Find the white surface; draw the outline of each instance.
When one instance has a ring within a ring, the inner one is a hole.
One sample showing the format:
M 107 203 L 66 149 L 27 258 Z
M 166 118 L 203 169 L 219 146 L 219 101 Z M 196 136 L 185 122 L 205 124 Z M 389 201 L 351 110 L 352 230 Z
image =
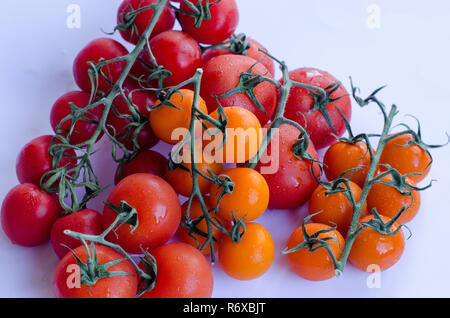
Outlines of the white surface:
M 450 7 L 449 1 L 375 1 L 381 10 L 380 29 L 370 29 L 367 24 L 368 14 L 366 10 L 373 1 L 300 1 L 238 0 L 241 18 L 238 30 L 246 33 L 266 46 L 272 54 L 286 61 L 291 69 L 303 66 L 317 67 L 328 71 L 348 85 L 348 77 L 352 76 L 357 86 L 362 88 L 363 95 L 384 84 L 390 85 L 381 95 L 386 104 L 397 103 L 402 115 L 409 113 L 420 117 L 425 141 L 432 143 L 445 142 L 445 131 L 450 131 L 449 119 L 450 29 L 448 18 Z M 79 49 L 94 38 L 103 36 L 101 29 L 108 31 L 113 29 L 119 0 L 24 0 L 20 1 L 0 1 L 0 11 L 5 13 L 0 20 L 0 37 L 2 42 L 0 84 L 1 95 L 0 138 L 1 155 L 0 200 L 16 184 L 15 167 L 16 156 L 23 145 L 36 136 L 51 133 L 49 114 L 52 103 L 63 93 L 76 88 L 72 76 L 72 62 Z M 401 261 L 396 266 L 381 274 L 381 289 L 369 289 L 366 284 L 367 274 L 348 266 L 342 278 L 319 283 L 308 282 L 294 275 L 289 269 L 285 258 L 279 255 L 290 234 L 301 222 L 305 208 L 294 211 L 268 211 L 259 221 L 271 231 L 276 245 L 277 256 L 271 269 L 262 278 L 248 282 L 236 281 L 222 273 L 218 264 L 214 266 L 215 282 L 214 297 L 450 297 L 450 291 L 448 270 L 450 265 L 449 197 L 450 179 L 448 164 L 450 147 L 433 151 L 435 160 L 430 178 L 438 179 L 431 190 L 424 192 L 420 213 L 409 225 L 413 232 Z M 33 248 L 14 247 L 0 230 L 0 297 L 53 297 L 51 282 L 57 259 L 49 245 Z M 361 109 L 354 106 L 352 125 L 355 132 L 366 131 L 377 132 L 381 118 L 375 108 Z M 105 150 L 99 155 L 102 164 L 97 167 L 104 184 L 111 183 L 114 167 L 104 140 Z M 81 6 L 81 29 L 66 28 L 67 8 L 72 2 Z M 92 207 L 100 209 L 104 195 Z

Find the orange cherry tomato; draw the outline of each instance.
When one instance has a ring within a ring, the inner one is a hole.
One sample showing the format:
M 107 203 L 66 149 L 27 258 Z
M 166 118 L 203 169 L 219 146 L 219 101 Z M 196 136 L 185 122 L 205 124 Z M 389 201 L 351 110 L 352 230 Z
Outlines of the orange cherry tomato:
M 340 192 L 327 195 L 326 192 L 330 190 L 320 184 L 313 193 L 309 201 L 309 214 L 313 215 L 311 219 L 313 222 L 325 224 L 332 226 L 337 226 L 338 231 L 344 235 L 346 235 L 348 231 L 353 215 L 353 207 L 345 193 Z M 360 187 L 355 183 L 349 180 L 350 190 L 352 193 L 356 203 L 358 202 L 362 191 Z M 367 212 L 367 205 L 365 201 L 362 209 L 361 218 L 365 216 Z M 345 189 L 348 189 L 344 184 L 340 185 Z
M 194 91 L 187 89 L 181 89 L 172 95 L 169 100 L 171 104 L 172 104 L 178 108 L 167 105 L 162 106 L 157 109 L 150 111 L 150 124 L 155 135 L 166 143 L 172 144 L 176 144 L 182 140 L 187 134 L 178 134 L 175 130 L 179 128 L 189 129 L 191 118 L 192 107 L 194 96 Z M 202 112 L 206 114 L 208 113 L 206 105 L 203 99 L 200 96 L 199 100 L 198 107 Z M 201 124 L 198 120 L 198 126 L 196 126 L 196 137 L 201 133 Z M 161 101 L 157 100 L 154 107 L 161 105 Z
M 181 168 L 178 168 L 174 170 L 168 170 L 167 175 L 167 181 L 170 183 L 177 193 L 187 197 L 191 195 L 193 187 L 192 174 L 192 166 L 190 153 L 192 152 L 186 146 L 183 151 L 182 162 L 180 163 L 190 171 L 186 171 Z M 200 144 L 196 144 L 196 163 L 197 169 L 201 171 L 205 176 L 210 176 L 209 171 L 216 175 L 220 174 L 224 168 L 222 163 L 214 162 L 213 158 L 210 158 L 209 156 L 202 153 L 202 149 Z M 211 183 L 210 181 L 199 174 L 197 174 L 198 178 L 198 185 L 201 193 L 204 194 L 208 193 Z
M 207 238 L 200 234 L 192 233 L 192 236 L 189 235 L 189 232 L 187 227 L 180 225 L 178 233 L 180 240 L 193 246 L 199 249 L 203 254 L 207 255 L 211 255 L 211 247 L 209 243 L 203 246 Z M 197 222 L 196 227 L 197 229 L 206 234 L 208 234 L 208 228 L 206 219 L 203 216 L 204 214 L 200 203 L 196 197 L 192 202 L 191 207 L 189 213 L 189 217 L 193 222 Z M 211 230 L 213 237 L 217 240 L 212 243 L 214 251 L 217 251 L 218 247 L 217 241 L 218 241 L 222 232 L 218 228 L 211 224 Z M 184 219 L 186 216 L 188 205 L 188 200 L 182 206 L 182 215 Z M 216 222 L 218 222 L 214 219 L 218 219 L 223 225 L 223 222 L 215 215 L 211 213 L 211 218 Z M 205 203 L 208 210 L 211 211 L 211 206 L 206 200 Z M 201 249 L 204 246 L 202 250 Z
M 403 195 L 396 189 L 390 186 L 380 183 L 375 183 L 370 190 L 367 199 L 367 203 L 369 211 L 375 208 L 379 214 L 383 215 L 392 219 L 404 206 L 408 206 L 408 209 L 403 212 L 396 223 L 403 224 L 410 222 L 417 214 L 420 207 L 421 196 L 419 191 L 412 190 L 408 190 L 413 196 Z M 416 183 L 408 177 L 406 179 L 406 183 L 412 186 L 416 186 Z M 392 180 L 392 176 L 388 175 L 381 180 L 388 182 Z
M 424 179 L 429 173 L 431 166 L 431 158 L 424 149 L 414 143 L 406 147 L 405 146 L 414 138 L 409 134 L 403 134 L 387 142 L 380 158 L 380 164 L 388 164 L 403 175 L 409 173 L 417 173 L 421 175 L 410 175 L 411 180 L 418 182 Z
M 229 221 L 233 221 L 233 213 L 236 218 L 242 219 L 245 216 L 244 222 L 250 222 L 261 216 L 268 207 L 269 197 L 269 188 L 263 176 L 255 170 L 247 168 L 232 168 L 222 172 L 223 175 L 227 175 L 234 184 L 234 188 L 232 194 L 225 194 L 220 201 L 218 212 L 219 216 L 224 220 Z M 210 190 L 210 204 L 215 207 L 222 191 L 222 188 L 215 184 L 212 184 Z
M 274 244 L 271 236 L 268 230 L 263 226 L 257 223 L 247 223 L 245 233 L 240 242 L 234 242 L 231 237 L 227 235 L 223 235 L 219 247 L 218 256 L 219 254 L 219 262 L 223 270 L 230 276 L 239 280 L 251 280 L 259 277 L 266 273 L 271 266 L 274 259 Z
M 258 119 L 253 113 L 246 109 L 238 106 L 224 107 L 224 112 L 228 120 L 227 127 L 227 134 L 225 144 L 221 147 L 224 138 L 223 133 L 217 132 L 215 127 L 211 123 L 207 123 L 206 125 L 210 134 L 215 134 L 215 136 L 211 137 L 211 141 L 205 141 L 205 151 L 213 156 L 218 161 L 229 163 L 244 163 L 254 156 L 257 152 L 263 140 L 263 134 L 261 125 Z M 218 121 L 219 115 L 217 110 L 209 115 Z
M 356 142 L 353 144 L 341 141 L 338 141 L 329 147 L 324 156 L 324 170 L 327 177 L 330 181 L 337 179 L 342 174 L 346 171 L 356 168 L 358 168 L 344 175 L 347 178 L 351 176 L 350 180 L 363 187 L 370 166 L 371 160 L 368 148 L 365 142 L 361 141 Z
M 394 235 L 384 235 L 379 233 L 368 227 L 367 227 L 357 236 L 352 246 L 349 256 L 349 260 L 354 266 L 363 271 L 366 271 L 371 268 L 368 266 L 378 266 L 381 271 L 385 270 L 397 263 L 404 251 L 405 241 L 403 231 L 401 230 Z M 390 229 L 393 233 L 398 228 L 398 224 L 394 223 Z M 375 217 L 371 215 L 364 218 L 361 222 L 366 222 Z M 381 218 L 385 223 L 390 221 L 390 219 L 382 215 Z
M 325 248 L 319 248 L 312 252 L 306 247 L 305 247 L 297 251 L 287 254 L 289 263 L 292 270 L 299 276 L 305 279 L 313 281 L 321 281 L 330 279 L 335 276 L 335 270 L 332 258 Z M 340 258 L 345 242 L 341 234 L 336 229 L 329 232 L 318 234 L 319 239 L 331 238 L 333 239 L 326 242 L 330 243 L 329 248 L 337 261 Z M 303 226 L 301 226 L 292 233 L 287 244 L 287 250 L 291 249 L 299 245 L 305 241 L 303 233 Z M 309 223 L 305 225 L 306 234 L 312 235 L 320 231 L 331 228 L 328 225 L 316 223 Z

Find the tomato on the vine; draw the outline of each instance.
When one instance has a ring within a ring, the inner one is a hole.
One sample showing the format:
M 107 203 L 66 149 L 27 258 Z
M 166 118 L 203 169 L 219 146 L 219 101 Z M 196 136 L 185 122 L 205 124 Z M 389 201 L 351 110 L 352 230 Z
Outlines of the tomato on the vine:
M 248 109 L 256 115 L 262 126 L 272 118 L 276 108 L 277 100 L 277 88 L 271 83 L 265 81 L 256 85 L 253 90 L 255 97 L 264 110 L 263 112 L 245 92 L 238 92 L 226 97 L 218 97 L 236 88 L 240 82 L 241 73 L 249 73 L 271 77 L 270 73 L 264 65 L 248 56 L 229 54 L 225 54 L 213 58 L 203 66 L 204 73 L 201 85 L 201 95 L 205 100 L 210 112 L 212 112 L 218 108 L 219 102 L 223 107 L 234 106 L 239 106 Z
M 1 211 L 1 221 L 3 230 L 12 243 L 24 246 L 38 246 L 48 241 L 50 237 L 51 227 L 62 211 L 61 207 L 56 196 L 45 193 L 40 190 L 38 186 L 29 183 L 25 183 L 16 186 L 8 192 L 2 204 Z
M 72 250 L 83 244 L 80 241 L 65 234 L 64 231 L 69 230 L 80 233 L 91 235 L 98 235 L 102 233 L 103 227 L 101 214 L 94 210 L 88 209 L 84 209 L 72 214 L 67 215 L 59 218 L 55 221 L 51 229 L 50 238 L 52 246 L 57 256 L 61 259 L 69 252 L 69 248 Z
M 173 106 L 165 104 L 161 105 L 161 101 L 157 100 L 153 107 L 157 108 L 150 111 L 150 123 L 155 135 L 163 141 L 170 144 L 175 144 L 183 140 L 185 137 L 190 125 L 194 95 L 194 91 L 187 89 L 181 89 L 171 95 L 169 101 Z M 198 107 L 200 111 L 206 114 L 208 113 L 207 107 L 203 99 L 199 97 Z M 197 120 L 196 125 L 196 136 L 201 133 L 201 124 Z
M 172 242 L 151 250 L 151 254 L 156 261 L 157 269 L 156 283 L 153 289 L 143 294 L 141 298 L 207 298 L 211 297 L 214 283 L 212 270 L 209 263 L 202 253 L 190 245 L 182 242 Z
M 306 246 L 294 252 L 287 254 L 290 267 L 298 276 L 311 281 L 320 281 L 327 280 L 335 276 L 335 269 L 333 259 L 325 247 L 312 251 Z M 335 230 L 329 230 L 332 228 L 328 225 L 317 223 L 309 223 L 305 225 L 305 231 L 310 237 L 320 231 L 327 231 L 318 235 L 317 238 L 322 240 L 327 239 L 328 247 L 335 258 L 337 262 L 341 255 L 345 242 L 339 231 Z M 303 225 L 294 231 L 290 237 L 287 246 L 288 250 L 292 249 L 303 243 L 306 239 L 303 233 Z M 311 242 L 312 248 L 317 247 L 320 243 Z
M 352 246 L 349 256 L 350 263 L 362 271 L 368 271 L 370 266 L 378 266 L 379 270 L 383 271 L 389 268 L 399 261 L 404 251 L 405 240 L 402 228 L 395 235 L 387 235 L 379 233 L 368 227 L 364 228 L 356 238 Z M 399 225 L 395 222 L 389 230 L 393 233 L 398 229 Z M 362 219 L 361 222 L 368 222 L 375 217 L 371 215 Z M 384 223 L 391 221 L 391 219 L 382 215 L 381 218 Z
M 138 153 L 131 161 L 124 163 L 121 169 L 117 168 L 115 175 L 115 184 L 126 177 L 138 173 L 148 173 L 153 174 L 162 178 L 165 178 L 167 173 L 168 167 L 168 161 L 166 157 L 159 153 L 153 150 L 147 150 Z
M 369 151 L 366 143 L 362 141 L 358 141 L 354 143 L 350 143 L 342 141 L 337 141 L 328 148 L 324 156 L 323 162 L 324 164 L 324 170 L 328 180 L 335 180 L 345 172 L 350 171 L 342 176 L 350 179 L 361 187 L 363 187 L 370 167 L 371 160 Z M 355 170 L 348 171 L 353 168 Z
M 92 87 L 89 75 L 89 70 L 91 67 L 88 62 L 96 63 L 96 64 L 103 60 L 107 61 L 127 55 L 128 51 L 124 46 L 114 39 L 106 38 L 100 38 L 94 40 L 88 44 L 79 52 L 74 61 L 73 67 L 74 77 L 77 84 L 84 92 L 91 93 Z M 126 61 L 116 61 L 102 67 L 98 73 L 98 90 L 104 92 L 108 92 L 112 87 L 111 83 L 115 83 L 120 77 L 123 72 L 126 65 Z
M 136 296 L 138 287 L 138 280 L 136 271 L 133 266 L 128 260 L 124 259 L 124 256 L 111 248 L 103 245 L 95 244 L 95 253 L 98 264 L 93 269 L 92 275 L 94 276 L 103 270 L 110 272 L 122 272 L 124 275 L 112 276 L 98 279 L 90 286 L 83 283 L 83 277 L 76 258 L 72 253 L 67 253 L 59 263 L 55 271 L 53 281 L 53 289 L 55 297 L 60 298 L 132 298 Z M 72 251 L 85 265 L 88 259 L 88 254 L 84 246 L 79 246 Z M 122 260 L 113 266 L 103 265 L 112 262 L 116 262 Z M 89 244 L 89 254 L 92 260 L 92 249 Z
M 283 124 L 275 131 L 272 139 L 266 151 L 262 157 L 266 160 L 261 160 L 258 164 L 255 169 L 261 173 L 267 182 L 270 190 L 270 195 L 269 208 L 276 209 L 289 209 L 298 207 L 306 203 L 312 193 L 316 188 L 318 184 L 313 175 L 312 170 L 317 177 L 321 176 L 320 166 L 307 158 L 301 158 L 295 155 L 294 151 L 294 147 L 298 140 L 301 133 L 299 129 L 293 126 L 287 124 Z M 318 161 L 318 156 L 313 143 L 314 142 L 310 142 L 306 151 L 312 159 Z
M 153 16 L 154 10 L 152 9 L 147 9 L 136 14 L 134 17 L 130 16 L 130 11 L 138 10 L 154 4 L 158 2 L 157 0 L 124 0 L 118 9 L 117 20 L 118 25 L 127 24 L 132 20 L 133 23 L 130 28 L 120 31 L 121 36 L 127 41 L 136 45 L 140 37 L 146 29 Z M 150 35 L 150 39 L 162 32 L 172 29 L 175 22 L 175 14 L 168 2 L 163 10 Z
M 232 35 L 238 25 L 239 19 L 239 14 L 237 5 L 235 0 L 222 0 L 210 6 L 210 20 L 202 20 L 200 27 L 195 26 L 195 18 L 193 17 L 182 13 L 178 14 L 178 19 L 184 31 L 188 33 L 199 42 L 205 44 L 217 44 L 224 41 Z M 180 11 L 188 13 L 192 13 L 193 11 L 185 1 L 180 1 Z M 188 0 L 193 6 L 200 2 L 196 0 Z M 201 0 L 201 6 L 206 4 L 206 0 Z
M 29 142 L 21 149 L 16 162 L 16 173 L 20 183 L 31 183 L 40 186 L 40 183 L 42 176 L 53 169 L 53 158 L 48 149 L 51 147 L 53 136 L 49 135 L 45 135 L 36 138 Z M 57 167 L 66 167 L 70 169 L 75 167 L 77 162 L 75 150 L 67 149 L 64 154 Z M 59 140 L 55 140 L 55 144 L 59 144 Z
M 177 194 L 173 189 L 166 181 L 159 177 L 151 174 L 143 173 L 137 173 L 129 176 L 121 180 L 112 191 L 107 200 L 108 203 L 118 207 L 124 200 L 128 205 L 136 210 L 138 223 L 136 229 L 130 224 L 124 224 L 106 237 L 113 242 L 120 244 L 127 252 L 138 254 L 142 252 L 141 248 L 146 249 L 151 249 L 160 246 L 168 241 L 175 233 L 178 228 L 181 218 L 181 206 Z M 116 211 L 112 210 L 109 206 L 105 205 L 103 212 L 103 225 L 106 230 L 114 221 L 118 215 Z
M 223 270 L 230 276 L 239 280 L 250 280 L 258 278 L 267 272 L 273 263 L 274 257 L 274 243 L 269 231 L 263 226 L 257 223 L 247 223 L 245 226 L 245 233 L 240 241 L 235 243 L 229 235 L 223 234 L 220 241 L 218 254 L 219 256 L 219 262 Z
M 57 134 L 67 138 L 72 125 L 72 119 L 65 120 L 65 118 L 72 113 L 70 104 L 72 104 L 78 108 L 85 108 L 89 103 L 91 95 L 83 91 L 71 91 L 58 98 L 52 108 L 50 115 L 50 122 L 54 132 Z M 82 119 L 78 119 L 74 125 L 74 129 L 68 141 L 72 144 L 79 144 L 88 141 L 94 134 L 98 128 L 97 122 L 99 122 L 102 116 L 104 109 L 104 105 L 99 105 L 83 113 L 83 117 L 87 118 L 89 121 Z M 97 141 L 102 137 L 103 133 L 102 130 L 96 140 Z
M 351 101 L 345 88 L 339 83 L 337 79 L 327 72 L 319 70 L 315 68 L 300 68 L 289 72 L 289 78 L 294 81 L 315 86 L 326 90 L 329 96 L 326 104 L 317 109 L 319 105 L 315 105 L 315 98 L 307 88 L 299 87 L 293 87 L 290 92 L 288 100 L 286 104 L 285 116 L 295 121 L 307 129 L 311 136 L 313 142 L 317 149 L 324 148 L 336 140 L 334 134 L 338 137 L 342 136 L 346 130 L 345 123 L 339 112 L 339 110 L 349 123 L 351 116 Z M 332 126 L 332 128 L 327 120 L 327 115 Z M 281 84 L 284 81 L 280 80 Z
M 233 190 L 231 194 L 226 194 L 221 198 L 218 211 L 218 215 L 224 220 L 229 221 L 233 221 L 233 217 L 240 219 L 244 218 L 243 221 L 248 222 L 255 220 L 263 214 L 268 207 L 269 199 L 269 188 L 263 176 L 255 170 L 247 168 L 232 168 L 222 172 L 221 175 L 227 176 L 234 184 Z M 209 191 L 210 197 L 210 202 L 213 207 L 217 207 L 217 202 L 221 194 L 223 189 L 216 184 L 212 184 Z
M 223 108 L 224 113 L 227 118 L 226 137 L 210 123 L 206 122 L 207 131 L 204 135 L 212 140 L 205 140 L 205 151 L 219 162 L 230 163 L 243 163 L 247 161 L 251 158 L 256 155 L 263 139 L 263 132 L 259 120 L 253 113 L 246 109 L 238 106 L 232 106 Z M 219 120 L 219 114 L 217 110 L 209 115 L 215 120 Z M 223 141 L 224 143 L 222 148 Z

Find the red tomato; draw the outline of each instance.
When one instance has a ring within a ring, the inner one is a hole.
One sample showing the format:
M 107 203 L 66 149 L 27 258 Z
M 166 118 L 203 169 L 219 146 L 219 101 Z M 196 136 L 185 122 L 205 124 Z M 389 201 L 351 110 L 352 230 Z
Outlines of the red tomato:
M 224 41 L 232 35 L 238 25 L 239 19 L 239 12 L 235 0 L 223 0 L 218 3 L 210 6 L 211 20 L 203 20 L 199 28 L 196 27 L 194 17 L 188 15 L 180 14 L 178 15 L 178 19 L 184 31 L 188 33 L 195 38 L 198 42 L 206 44 L 217 44 Z M 186 3 L 183 0 L 180 4 L 181 11 L 190 13 L 192 11 Z M 189 0 L 194 6 L 199 1 Z M 202 0 L 201 4 L 204 5 L 207 0 Z
M 61 207 L 56 197 L 43 192 L 34 184 L 25 183 L 14 187 L 6 196 L 2 204 L 1 211 L 1 219 L 3 231 L 8 236 L 12 243 L 24 246 L 38 246 L 48 241 L 50 237 L 50 233 L 52 225 L 62 211 Z
M 129 205 L 137 210 L 138 216 L 138 226 L 134 230 L 130 224 L 125 224 L 116 229 L 114 233 L 109 234 L 108 239 L 113 242 L 120 244 L 127 252 L 138 254 L 142 253 L 141 246 L 144 250 L 155 248 L 164 244 L 174 235 L 178 228 L 181 218 L 181 206 L 177 194 L 169 184 L 161 178 L 152 174 L 140 173 L 128 176 L 119 182 L 113 190 L 107 200 L 108 203 L 119 206 L 122 201 L 126 201 Z M 118 214 L 106 205 L 103 211 L 103 225 L 105 229 L 112 224 Z
M 109 38 L 99 38 L 91 42 L 79 52 L 74 61 L 73 70 L 76 83 L 83 91 L 90 93 L 91 91 L 91 81 L 89 77 L 88 71 L 90 67 L 87 62 L 99 63 L 100 59 L 109 60 L 127 55 L 128 51 L 121 43 Z M 104 92 L 111 90 L 111 84 L 108 82 L 116 82 L 122 74 L 126 64 L 125 60 L 117 62 L 111 63 L 101 69 L 108 80 L 99 74 L 98 83 L 98 90 Z
M 207 298 L 211 297 L 213 289 L 213 274 L 210 265 L 202 253 L 187 243 L 177 242 L 173 242 L 159 247 L 151 251 L 152 256 L 155 258 L 157 266 L 157 275 L 155 287 L 150 291 L 143 294 L 141 298 Z
M 52 170 L 52 156 L 49 152 L 53 136 L 49 135 L 44 135 L 34 139 L 23 147 L 18 156 L 16 164 L 16 173 L 20 183 L 31 183 L 39 186 L 42 176 L 46 173 Z M 60 161 L 58 167 L 63 167 L 67 165 L 68 169 L 73 168 L 76 164 L 77 160 L 69 157 L 63 157 Z M 73 150 L 66 150 L 65 153 L 68 156 L 77 156 Z
M 100 235 L 103 231 L 103 227 L 101 214 L 96 211 L 89 209 L 84 209 L 72 214 L 64 216 L 56 220 L 53 225 L 51 231 L 50 238 L 52 246 L 57 256 L 61 259 L 69 252 L 69 248 L 74 249 L 82 244 L 81 241 L 64 234 L 65 229 L 80 233 L 92 235 Z
M 287 124 L 283 124 L 275 134 L 264 155 L 266 162 L 260 161 L 255 169 L 261 173 L 268 183 L 270 191 L 270 195 L 269 208 L 276 209 L 287 209 L 299 207 L 305 203 L 318 185 L 312 174 L 311 167 L 313 164 L 315 175 L 319 177 L 321 172 L 319 166 L 311 161 L 306 159 L 300 159 L 295 156 L 293 150 L 293 146 L 297 142 L 300 132 L 297 128 Z M 313 143 L 311 141 L 306 152 L 316 160 L 319 160 Z M 276 170 L 271 173 L 264 173 L 263 169 L 267 169 L 271 171 L 272 167 Z M 273 146 L 274 140 L 278 141 L 279 151 Z
M 138 173 L 148 173 L 153 174 L 162 178 L 165 178 L 168 168 L 168 159 L 159 153 L 155 151 L 151 150 L 147 150 L 139 153 L 130 161 L 124 164 L 122 168 L 120 173 L 121 177 L 119 179 L 118 169 L 116 170 L 115 177 L 115 184 L 126 177 Z
M 144 32 L 148 26 L 153 16 L 154 9 L 147 9 L 137 14 L 134 19 L 133 24 L 129 29 L 120 31 L 121 36 L 127 41 L 133 44 L 137 43 L 140 37 Z M 152 5 L 158 2 L 157 0 L 124 0 L 118 9 L 117 20 L 118 25 L 128 22 L 126 14 L 130 12 L 130 9 L 135 10 Z M 162 12 L 151 34 L 150 39 L 160 33 L 173 28 L 175 21 L 175 14 L 168 2 Z
M 128 126 L 132 121 L 127 118 L 122 118 L 115 113 L 112 109 L 108 115 L 107 122 L 106 122 L 111 134 L 115 133 L 118 140 L 129 150 L 133 150 L 134 146 L 132 138 L 136 131 L 136 129 Z M 148 112 L 146 106 L 152 107 L 156 100 L 155 94 L 148 91 L 136 90 L 129 88 L 124 90 L 127 98 L 132 91 L 131 99 L 135 109 L 141 116 L 145 116 Z M 146 150 L 157 144 L 158 139 L 153 132 L 150 125 L 146 124 L 138 133 L 137 139 L 140 150 Z M 113 102 L 115 109 L 119 114 L 131 116 L 132 114 L 126 100 L 124 99 L 122 95 L 118 95 Z
M 68 252 L 58 265 L 55 271 L 53 281 L 53 289 L 54 293 L 57 298 L 131 298 L 137 295 L 138 283 L 137 274 L 131 263 L 127 260 L 124 260 L 106 269 L 109 273 L 115 271 L 126 273 L 122 275 L 98 279 L 94 285 L 90 286 L 82 283 L 80 276 L 81 272 L 77 273 L 78 264 L 73 254 Z M 104 264 L 123 259 L 123 255 L 108 247 L 101 245 L 95 245 L 96 255 L 99 264 Z M 85 265 L 88 259 L 86 250 L 84 246 L 79 246 L 73 251 Z M 89 245 L 89 253 L 92 254 L 92 250 Z
M 268 70 L 272 78 L 275 73 L 275 64 L 273 60 L 264 53 L 259 51 L 259 49 L 266 51 L 268 50 L 258 42 L 252 39 L 245 39 L 250 43 L 250 47 L 247 51 L 246 57 L 247 56 L 261 62 Z M 208 49 L 202 56 L 202 65 L 205 65 L 208 61 L 217 56 L 227 54 L 232 54 L 231 50 L 223 49 Z
M 197 69 L 201 67 L 201 50 L 199 44 L 187 33 L 180 31 L 170 30 L 159 34 L 150 40 L 150 47 L 158 65 L 162 65 L 165 68 L 170 71 L 172 75 L 164 80 L 164 86 L 174 86 L 192 77 L 195 73 Z M 134 65 L 133 74 L 139 78 L 144 77 L 149 75 L 149 70 L 142 63 L 138 62 Z M 142 58 L 147 64 L 152 65 L 147 49 L 142 53 Z M 157 85 L 157 81 L 153 81 L 152 85 Z
M 250 57 L 239 55 L 227 54 L 218 56 L 212 59 L 204 65 L 204 73 L 201 85 L 201 95 L 206 102 L 210 113 L 217 109 L 219 105 L 215 96 L 220 96 L 237 87 L 240 81 L 240 75 L 244 72 L 248 72 L 253 65 L 251 73 L 258 74 L 270 77 L 270 73 L 265 66 Z M 262 126 L 271 119 L 275 111 L 277 100 L 277 89 L 272 83 L 264 82 L 256 86 L 253 91 L 254 91 L 256 98 L 264 109 L 266 113 L 259 109 L 246 93 L 240 92 L 227 97 L 219 98 L 219 102 L 223 107 L 232 106 L 239 106 L 248 109 L 256 115 L 261 123 Z
M 53 105 L 50 115 L 50 123 L 55 133 L 67 138 L 70 129 L 72 124 L 72 119 L 66 120 L 60 125 L 60 124 L 64 118 L 71 114 L 71 109 L 69 103 L 72 103 L 79 108 L 84 108 L 89 104 L 90 94 L 82 91 L 72 91 L 61 96 Z M 88 141 L 96 131 L 98 125 L 95 123 L 83 120 L 78 120 L 75 124 L 74 129 L 69 141 L 72 144 L 79 144 Z M 100 121 L 104 110 L 103 105 L 91 109 L 87 112 L 83 115 L 92 121 Z M 103 133 L 102 131 L 97 139 L 97 141 L 102 137 Z M 56 132 L 60 130 L 67 132 Z
M 290 92 L 289 98 L 286 105 L 285 116 L 297 122 L 305 127 L 305 117 L 308 132 L 310 133 L 313 142 L 317 149 L 323 148 L 331 144 L 336 139 L 329 134 L 333 133 L 339 137 L 343 135 L 346 130 L 344 121 L 339 113 L 338 108 L 349 122 L 351 115 L 351 101 L 345 88 L 342 85 L 329 97 L 335 99 L 344 96 L 337 101 L 331 102 L 326 105 L 326 111 L 335 130 L 331 128 L 323 114 L 318 110 L 312 111 L 314 107 L 314 99 L 308 89 L 299 87 L 293 87 Z M 294 81 L 316 86 L 324 89 L 331 85 L 339 81 L 328 73 L 314 68 L 299 68 L 289 73 L 289 78 Z

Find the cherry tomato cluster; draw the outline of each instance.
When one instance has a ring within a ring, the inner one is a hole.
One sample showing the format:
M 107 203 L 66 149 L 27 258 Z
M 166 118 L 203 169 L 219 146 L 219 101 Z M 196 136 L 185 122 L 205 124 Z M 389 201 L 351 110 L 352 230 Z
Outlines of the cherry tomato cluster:
M 94 39 L 78 53 L 73 64 L 74 79 L 80 90 L 66 93 L 55 102 L 49 115 L 54 134 L 36 138 L 24 146 L 17 159 L 17 176 L 20 183 L 7 194 L 1 208 L 2 229 L 14 244 L 32 247 L 50 241 L 56 254 L 61 260 L 55 271 L 53 285 L 56 297 L 211 297 L 213 290 L 213 275 L 210 263 L 217 259 L 224 272 L 237 280 L 250 280 L 261 276 L 271 267 L 276 252 L 285 254 L 294 274 L 309 280 L 325 280 L 341 274 L 347 261 L 365 272 L 372 264 L 385 271 L 399 260 L 405 247 L 404 224 L 412 220 L 419 210 L 421 188 L 417 184 L 427 176 L 433 161 L 428 150 L 435 147 L 422 142 L 421 133 L 404 124 L 402 132 L 393 132 L 390 125 L 397 112 L 395 105 L 390 110 L 375 97 L 379 89 L 364 100 L 354 86 L 350 94 L 338 79 L 327 72 L 314 68 L 301 68 L 291 71 L 254 39 L 235 33 L 240 18 L 235 0 L 186 0 L 169 2 L 165 0 L 124 0 L 118 9 L 116 31 L 135 48 L 130 51 L 122 44 L 110 38 Z M 88 208 L 89 201 L 103 191 L 92 167 L 93 145 L 102 138 L 110 138 L 117 168 L 114 172 L 115 184 L 101 213 Z M 269 230 L 257 222 L 267 209 L 284 210 L 294 209 L 307 204 L 309 214 L 292 234 L 286 236 L 286 250 L 277 252 Z M 350 125 L 352 109 L 351 96 L 361 107 L 375 102 L 380 108 L 386 122 L 376 148 L 371 145 L 374 134 L 353 134 Z M 174 145 L 167 157 L 152 149 L 158 142 Z M 281 68 L 282 79 L 274 79 L 276 64 Z M 326 150 L 322 161 L 318 149 Z M 173 29 L 177 20 L 182 31 Z

